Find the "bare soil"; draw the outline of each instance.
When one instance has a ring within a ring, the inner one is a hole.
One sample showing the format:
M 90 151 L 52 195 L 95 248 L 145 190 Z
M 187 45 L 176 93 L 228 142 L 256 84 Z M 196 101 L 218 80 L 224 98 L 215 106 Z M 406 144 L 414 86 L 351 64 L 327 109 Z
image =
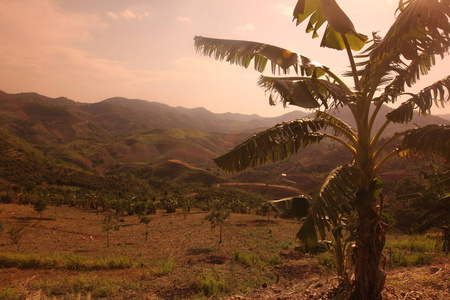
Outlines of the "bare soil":
M 296 221 L 272 217 L 268 220 L 262 216 L 232 214 L 224 229 L 223 244 L 218 245 L 219 235 L 218 228 L 212 229 L 210 223 L 204 220 L 205 212 L 199 212 L 150 215 L 149 236 L 145 242 L 145 225 L 139 222 L 138 216 L 123 216 L 120 220 L 120 231 L 110 231 L 110 248 L 106 242 L 106 232 L 102 229 L 105 212 L 97 212 L 70 207 L 49 207 L 40 218 L 31 205 L 0 204 L 0 217 L 6 228 L 0 236 L 0 253 L 11 253 L 53 255 L 72 255 L 97 259 L 114 258 L 126 258 L 134 264 L 132 268 L 90 271 L 44 268 L 37 269 L 7 268 L 0 269 L 0 290 L 12 289 L 19 292 L 21 299 L 94 299 L 102 297 L 106 299 L 280 299 L 328 299 L 328 293 L 337 283 L 332 271 L 318 264 L 315 257 L 299 253 L 293 250 L 296 245 L 295 235 L 300 224 Z M 386 299 L 450 299 L 450 258 L 439 254 L 431 265 L 420 267 L 389 270 L 384 295 Z M 217 280 L 223 280 L 226 284 L 226 291 L 205 294 L 198 279 L 205 274 Z M 18 244 L 13 244 L 7 233 L 10 228 L 25 223 L 25 233 Z M 248 265 L 236 262 L 235 253 L 246 255 L 256 255 L 260 260 Z M 97 286 L 105 286 L 106 294 L 94 293 Z M 164 270 L 163 263 L 169 261 L 174 263 L 174 267 Z M 281 261 L 273 264 L 269 262 L 276 256 Z

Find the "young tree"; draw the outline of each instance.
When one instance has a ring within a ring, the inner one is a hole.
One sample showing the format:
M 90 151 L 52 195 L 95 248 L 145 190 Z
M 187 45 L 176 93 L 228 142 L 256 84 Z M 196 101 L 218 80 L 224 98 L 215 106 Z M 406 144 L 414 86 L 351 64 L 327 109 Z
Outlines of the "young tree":
M 400 0 L 396 20 L 383 39 L 374 33 L 371 41 L 364 35 L 357 32 L 350 20 L 334 0 L 298 0 L 293 15 L 298 25 L 308 19 L 307 32 L 312 32 L 314 37 L 319 36 L 319 27 L 325 25 L 321 46 L 346 51 L 352 69 L 346 75 L 353 77 L 354 87 L 350 87 L 329 68 L 295 52 L 263 43 L 195 37 L 195 47 L 201 54 L 246 67 L 253 61 L 255 69 L 262 72 L 270 60 L 273 74 L 287 73 L 293 71 L 301 76 L 277 77 L 260 76 L 258 84 L 270 93 L 270 104 L 275 105 L 277 99 L 285 105 L 294 105 L 309 109 L 318 109 L 314 119 L 301 119 L 280 124 L 256 135 L 215 160 L 216 164 L 226 171 L 239 171 L 267 162 L 286 158 L 315 143 L 330 139 L 342 144 L 353 156 L 352 162 L 337 168 L 330 174 L 309 206 L 309 213 L 297 235 L 307 247 L 317 246 L 319 237 L 323 239 L 327 230 L 341 226 L 344 220 L 356 220 L 355 280 L 348 297 L 355 299 L 380 299 L 386 275 L 379 267 L 385 242 L 385 226 L 380 219 L 382 181 L 376 173 L 386 160 L 397 154 L 401 157 L 417 158 L 441 156 L 445 161 L 450 161 L 450 125 L 430 125 L 397 133 L 383 142 L 379 140 L 387 127 L 394 123 L 406 123 L 411 121 L 415 110 L 424 115 L 429 113 L 431 107 L 444 107 L 449 101 L 450 75 L 415 93 L 408 90 L 423 75 L 433 67 L 437 56 L 443 57 L 449 50 L 450 18 L 450 0 Z M 343 106 L 350 108 L 356 127 L 352 127 L 326 111 Z M 400 106 L 384 116 L 384 123 L 379 129 L 374 126 L 383 104 L 404 100 Z M 388 146 L 395 142 L 400 144 L 395 150 L 385 153 Z M 355 57 L 352 51 L 363 51 Z
M 224 202 L 225 201 L 214 200 L 211 205 L 211 209 L 209 214 L 205 216 L 205 220 L 209 221 L 211 223 L 212 229 L 219 225 L 219 244 L 222 244 L 223 228 L 224 223 L 226 219 L 230 216 L 231 212 L 231 211 Z
M 42 215 L 43 211 L 47 209 L 47 201 L 45 199 L 41 198 L 40 198 L 34 202 L 34 210 L 40 214 L 40 219 L 42 219 Z
M 118 231 L 119 231 L 120 227 L 119 222 L 119 215 L 115 214 L 114 215 L 110 214 L 107 214 L 103 220 L 102 223 L 103 223 L 102 230 L 106 232 L 107 236 L 107 247 L 111 246 L 110 245 L 110 243 L 109 234 L 111 230 Z
M 151 218 L 150 217 L 141 215 L 140 218 L 140 223 L 144 223 L 145 225 L 145 240 L 147 243 L 148 237 L 148 227 L 151 220 Z

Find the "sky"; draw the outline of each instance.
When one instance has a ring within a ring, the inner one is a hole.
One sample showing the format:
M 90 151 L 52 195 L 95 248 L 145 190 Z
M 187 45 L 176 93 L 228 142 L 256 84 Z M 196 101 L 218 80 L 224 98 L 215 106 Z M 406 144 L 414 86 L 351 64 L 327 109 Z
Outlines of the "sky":
M 296 27 L 292 20 L 292 12 L 297 0 L 25 0 L 0 0 L 0 90 L 9 93 L 34 92 L 51 97 L 66 97 L 73 100 L 86 103 L 98 102 L 111 97 L 121 97 L 160 102 L 169 105 L 190 108 L 203 107 L 215 113 L 231 112 L 264 116 L 277 116 L 300 108 L 296 107 L 269 106 L 268 96 L 257 84 L 259 73 L 253 69 L 246 69 L 196 54 L 193 37 L 198 36 L 256 41 L 287 48 L 330 67 L 337 75 L 347 70 L 348 61 L 345 52 L 319 48 L 320 38 L 312 39 L 310 34 L 305 33 L 305 24 Z M 352 20 L 357 31 L 370 36 L 373 31 L 378 31 L 382 37 L 394 20 L 394 14 L 398 0 L 339 0 L 339 4 Z M 449 62 L 447 57 L 425 78 L 417 90 L 447 75 Z M 450 113 L 450 107 L 432 112 L 437 114 Z

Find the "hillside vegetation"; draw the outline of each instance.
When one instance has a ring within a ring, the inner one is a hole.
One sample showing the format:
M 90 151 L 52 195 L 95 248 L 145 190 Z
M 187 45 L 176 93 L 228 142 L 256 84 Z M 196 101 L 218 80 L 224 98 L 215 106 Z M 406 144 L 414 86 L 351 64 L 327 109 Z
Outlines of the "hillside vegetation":
M 331 142 L 309 147 L 303 154 L 269 165 L 265 165 L 237 174 L 225 174 L 213 164 L 212 159 L 222 154 L 250 136 L 260 127 L 267 127 L 296 117 L 304 117 L 306 113 L 296 112 L 275 118 L 265 118 L 235 114 L 214 114 L 203 109 L 172 108 L 163 104 L 144 101 L 115 98 L 92 104 L 76 102 L 66 98 L 50 98 L 32 93 L 10 95 L 0 91 L 0 266 L 2 270 L 0 299 L 22 299 L 26 297 L 102 297 L 117 299 L 150 296 L 156 299 L 207 299 L 213 297 L 237 299 L 231 295 L 246 294 L 251 299 L 271 298 L 283 292 L 286 297 L 322 297 L 332 284 L 333 260 L 327 252 L 316 257 L 297 253 L 295 235 L 299 225 L 298 220 L 286 219 L 270 210 L 267 201 L 316 191 L 327 172 L 350 159 L 339 145 Z M 420 172 L 430 170 L 430 165 L 413 161 L 395 159 L 379 171 L 393 183 L 386 186 L 387 202 L 384 218 L 396 230 L 408 231 L 412 221 L 420 216 L 420 209 L 411 209 L 402 214 L 405 203 L 395 200 L 395 194 L 404 195 L 412 185 L 421 186 Z M 436 281 L 429 282 L 434 288 L 446 271 L 444 266 L 447 258 L 440 255 L 440 233 L 431 232 L 431 246 L 423 256 L 419 250 L 404 250 L 393 244 L 386 256 L 394 273 L 402 266 L 436 273 Z M 219 232 L 206 221 L 207 212 L 212 213 L 217 202 L 219 213 L 226 217 L 223 227 L 223 244 L 217 245 Z M 402 282 L 388 286 L 386 294 L 396 296 L 409 289 Z M 419 295 L 441 299 L 438 291 L 428 290 Z M 449 122 L 431 117 L 416 122 L 443 122 Z

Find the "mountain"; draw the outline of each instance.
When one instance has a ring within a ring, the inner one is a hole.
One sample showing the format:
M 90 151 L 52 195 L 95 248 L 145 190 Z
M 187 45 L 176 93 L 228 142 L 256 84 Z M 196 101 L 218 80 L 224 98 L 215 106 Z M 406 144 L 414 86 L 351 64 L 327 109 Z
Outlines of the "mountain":
M 439 114 L 441 115 L 436 115 L 439 117 L 448 121 L 450 121 L 450 114 Z
M 181 161 L 195 167 L 212 170 L 216 175 L 207 174 L 183 175 L 176 176 L 182 181 L 197 178 L 211 182 L 219 181 L 214 176 L 222 174 L 213 163 L 214 158 L 226 152 L 259 130 L 263 130 L 282 122 L 305 117 L 313 117 L 312 113 L 296 111 L 273 118 L 231 113 L 215 114 L 203 108 L 190 109 L 181 107 L 173 107 L 160 103 L 136 99 L 112 98 L 95 103 L 83 103 L 62 97 L 52 98 L 33 93 L 8 94 L 0 91 L 0 113 L 1 147 L 0 185 L 26 180 L 27 174 L 34 174 L 34 183 L 51 182 L 71 182 L 77 186 L 91 186 L 84 178 L 96 178 L 112 172 L 160 166 L 151 172 L 161 175 L 168 170 L 181 170 L 186 173 L 187 168 L 174 168 L 174 161 Z M 238 175 L 234 178 L 242 182 L 248 181 L 269 182 L 282 173 L 288 173 L 290 182 L 297 182 L 303 190 L 313 189 L 321 179 L 321 174 L 334 168 L 338 162 L 349 161 L 349 157 L 341 155 L 344 151 L 329 142 L 308 148 L 302 157 L 294 157 L 288 162 L 282 162 Z M 390 134 L 416 126 L 424 126 L 431 123 L 440 123 L 449 124 L 450 121 L 434 116 L 425 117 L 415 116 L 414 120 L 408 124 L 395 124 L 387 129 L 384 134 Z M 351 113 L 348 107 L 329 112 L 335 114 L 353 126 Z M 384 115 L 392 109 L 383 106 L 379 115 Z M 379 128 L 385 121 L 381 118 L 373 127 Z M 70 170 L 77 174 L 75 183 Z M 110 182 L 103 182 L 98 185 L 109 186 Z M 55 173 L 65 180 L 54 178 Z M 23 173 L 21 177 L 16 175 L 19 171 Z
M 111 98 L 97 103 L 84 105 L 78 108 L 85 112 L 85 117 L 105 126 L 104 129 L 117 131 L 123 133 L 135 130 L 144 130 L 154 128 L 183 128 L 211 132 L 223 132 L 248 131 L 272 126 L 280 122 L 290 120 L 294 114 L 297 118 L 303 117 L 308 114 L 299 111 L 273 118 L 265 118 L 254 114 L 252 115 L 235 114 L 231 113 L 217 114 L 211 112 L 203 108 L 199 108 L 189 109 L 181 107 L 171 107 L 162 103 L 150 102 L 143 100 L 120 98 Z

